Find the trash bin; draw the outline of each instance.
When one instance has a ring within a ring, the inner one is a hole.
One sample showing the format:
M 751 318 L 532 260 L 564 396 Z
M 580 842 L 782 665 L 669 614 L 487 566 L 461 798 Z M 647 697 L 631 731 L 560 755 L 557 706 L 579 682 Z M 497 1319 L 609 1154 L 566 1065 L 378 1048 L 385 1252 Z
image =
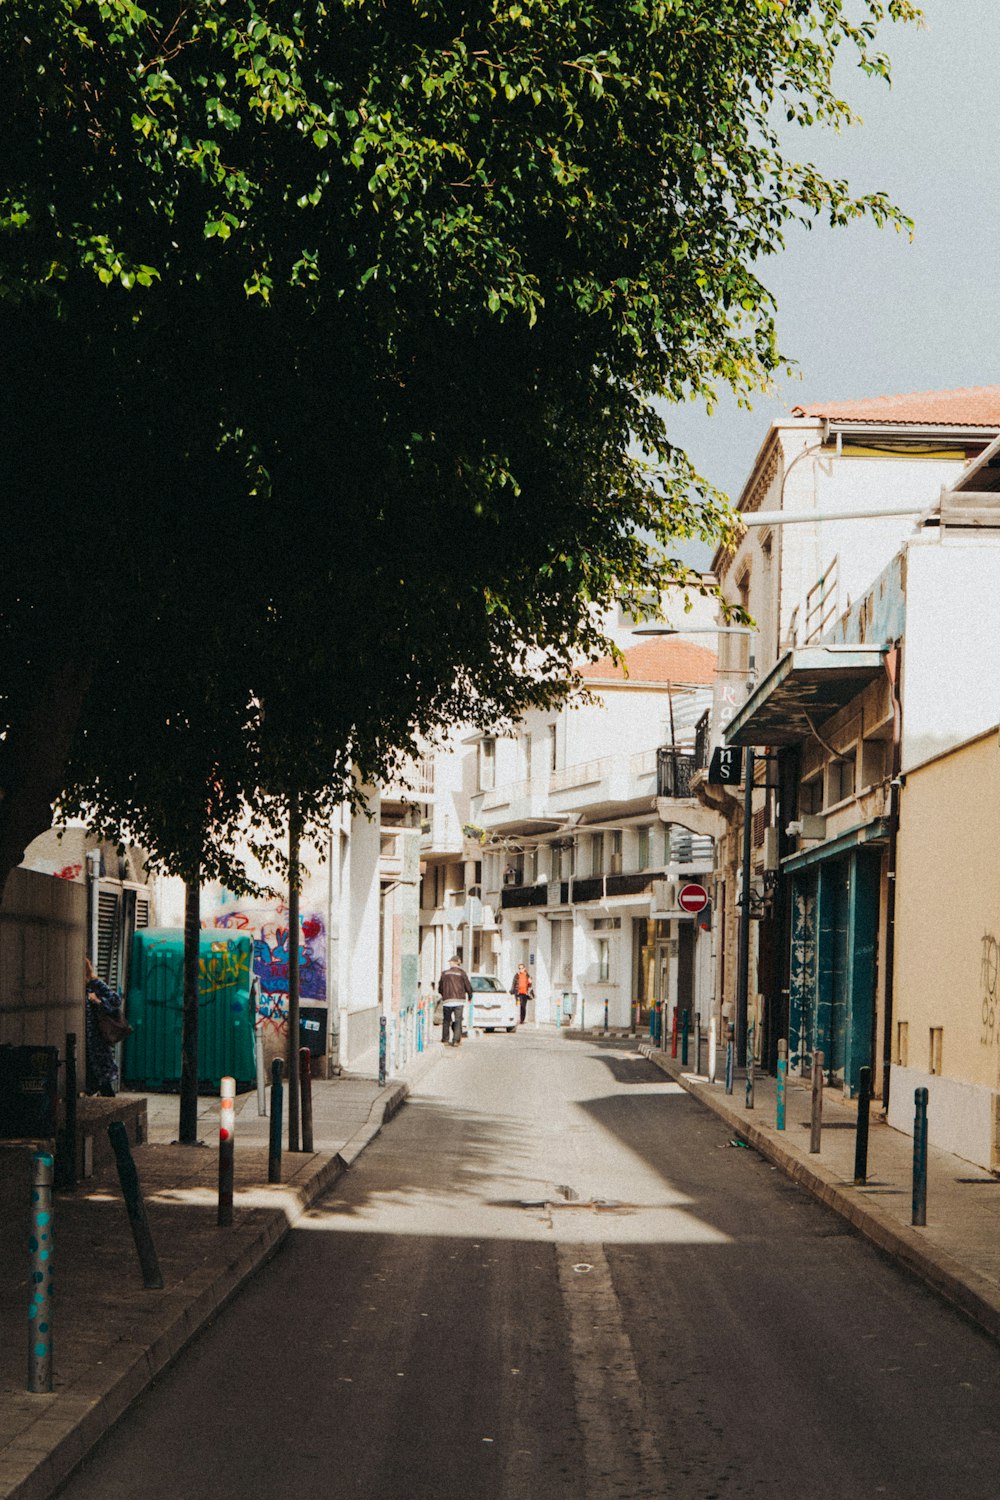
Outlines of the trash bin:
M 308 1005 L 300 1003 L 299 1017 L 300 1035 L 300 1047 L 308 1047 L 311 1057 L 316 1058 L 326 1056 L 329 1008 L 324 1005 Z
M 7 1138 L 30 1138 L 53 1139 L 56 1134 L 57 1110 L 58 1049 L 53 1046 L 22 1046 L 2 1045 L 0 1049 L 0 1136 Z

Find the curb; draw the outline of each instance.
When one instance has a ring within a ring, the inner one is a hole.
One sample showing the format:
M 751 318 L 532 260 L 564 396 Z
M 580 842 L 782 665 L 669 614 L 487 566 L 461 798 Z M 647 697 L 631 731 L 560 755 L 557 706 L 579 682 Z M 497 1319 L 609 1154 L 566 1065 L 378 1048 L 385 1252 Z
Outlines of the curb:
M 208 1323 L 273 1256 L 300 1218 L 352 1165 L 410 1095 L 409 1082 L 400 1080 L 390 1083 L 374 1103 L 370 1120 L 337 1152 L 304 1168 L 301 1175 L 284 1184 L 285 1204 L 269 1212 L 253 1239 L 190 1301 L 178 1307 L 173 1319 L 151 1346 L 136 1353 L 133 1345 L 109 1388 L 96 1398 L 70 1392 L 59 1398 L 59 1408 L 39 1417 L 22 1439 L 15 1439 L 5 1450 L 1 1459 L 6 1470 L 21 1468 L 22 1476 L 0 1490 L 0 1500 L 48 1500 L 146 1390 L 178 1357 Z M 17 1447 L 26 1450 L 19 1463 Z M 48 1451 L 39 1451 L 48 1442 Z
M 859 1196 L 843 1179 L 808 1162 L 787 1149 L 768 1132 L 731 1111 L 724 1102 L 701 1086 L 695 1086 L 673 1070 L 645 1043 L 637 1049 L 663 1073 L 724 1122 L 740 1138 L 818 1200 L 848 1221 L 859 1233 L 941 1297 L 994 1340 L 1000 1343 L 1000 1288 L 976 1272 L 966 1268 L 946 1252 L 928 1244 L 915 1229 L 902 1225 Z

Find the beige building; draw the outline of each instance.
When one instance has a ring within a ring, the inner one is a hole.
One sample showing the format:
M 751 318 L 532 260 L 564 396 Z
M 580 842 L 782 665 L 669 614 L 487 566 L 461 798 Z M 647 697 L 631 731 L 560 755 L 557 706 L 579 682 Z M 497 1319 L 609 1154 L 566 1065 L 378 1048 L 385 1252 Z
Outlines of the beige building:
M 893 1078 L 889 1118 L 899 1129 L 912 1130 L 915 1087 L 928 1088 L 928 1135 L 932 1143 L 991 1170 L 1000 1171 L 1000 861 L 997 856 L 997 830 L 1000 825 L 1000 726 L 995 726 L 908 773 L 902 794 L 898 857 Z

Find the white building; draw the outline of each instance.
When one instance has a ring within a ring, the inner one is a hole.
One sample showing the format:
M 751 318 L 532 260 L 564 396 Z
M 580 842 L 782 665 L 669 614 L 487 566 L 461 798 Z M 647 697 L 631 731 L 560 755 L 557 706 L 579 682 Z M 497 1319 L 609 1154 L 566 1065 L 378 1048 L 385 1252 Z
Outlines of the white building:
M 1000 386 L 804 405 L 770 427 L 737 504 L 748 526 L 737 548 L 720 551 L 713 562 L 725 599 L 743 606 L 757 623 L 755 634 L 721 636 L 715 733 L 747 715 L 748 694 L 757 702 L 774 676 L 796 669 L 795 654 L 828 638 L 838 619 L 866 596 L 912 534 L 921 514 L 930 510 L 1000 430 Z M 721 850 L 720 995 L 740 1034 L 751 1020 L 757 1055 L 773 1069 L 779 1038 L 790 1036 L 790 912 L 784 907 L 780 872 L 803 853 L 787 828 L 798 819 L 781 810 L 793 797 L 798 774 L 790 761 L 800 749 L 747 724 L 736 742 L 758 748 L 753 810 L 748 1016 L 737 1015 L 742 846 L 742 804 L 727 807 L 732 816 Z M 831 742 L 814 713 L 815 730 L 803 730 L 803 762 L 816 773 L 802 788 L 816 799 L 798 810 L 810 816 L 850 803 L 856 791 L 881 778 L 876 764 L 891 726 L 872 723 L 860 737 L 857 768 L 839 741 L 823 775 L 819 750 Z M 922 733 L 924 753 L 931 749 L 944 697 L 923 697 L 932 722 L 918 727 L 918 697 L 911 697 L 905 719 L 910 740 Z M 920 550 L 908 553 L 908 594 L 914 599 L 924 562 Z M 913 615 L 909 628 L 938 630 L 941 619 L 930 609 Z M 717 790 L 700 788 L 701 794 L 719 806 Z M 882 620 L 884 645 L 896 637 Z M 940 691 L 951 696 L 951 684 L 943 678 Z M 887 874 L 880 877 L 884 908 Z M 916 657 L 906 669 L 912 683 Z M 944 575 L 935 559 L 935 579 Z
M 626 652 L 628 675 L 611 657 L 583 668 L 581 676 L 598 701 L 525 716 L 515 737 L 479 736 L 474 743 L 476 780 L 468 819 L 480 842 L 482 907 L 487 933 L 495 924 L 500 931 L 490 944 L 500 975 L 509 982 L 519 962 L 526 962 L 534 982 L 536 1021 L 600 1025 L 606 1001 L 612 1027 L 629 1026 L 635 1001 L 644 1014 L 655 1001 L 709 1015 L 713 996 L 711 912 L 696 916 L 681 909 L 676 898 L 682 885 L 711 882 L 713 847 L 704 810 L 686 794 L 712 700 L 716 653 L 692 642 L 664 636 L 633 645 Z

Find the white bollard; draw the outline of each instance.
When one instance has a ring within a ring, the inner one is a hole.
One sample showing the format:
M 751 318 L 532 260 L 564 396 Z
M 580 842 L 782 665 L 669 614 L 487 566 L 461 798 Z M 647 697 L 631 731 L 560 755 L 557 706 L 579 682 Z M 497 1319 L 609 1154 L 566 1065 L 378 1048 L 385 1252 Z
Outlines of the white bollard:
M 716 1082 L 717 1064 L 717 1053 L 716 1020 L 712 1017 L 709 1023 L 708 1054 L 708 1074 L 709 1082 L 713 1084 Z
M 236 1083 L 233 1077 L 222 1077 L 220 1085 L 219 1189 L 217 1222 L 219 1226 L 230 1226 L 233 1220 L 234 1166 L 235 1100 Z

